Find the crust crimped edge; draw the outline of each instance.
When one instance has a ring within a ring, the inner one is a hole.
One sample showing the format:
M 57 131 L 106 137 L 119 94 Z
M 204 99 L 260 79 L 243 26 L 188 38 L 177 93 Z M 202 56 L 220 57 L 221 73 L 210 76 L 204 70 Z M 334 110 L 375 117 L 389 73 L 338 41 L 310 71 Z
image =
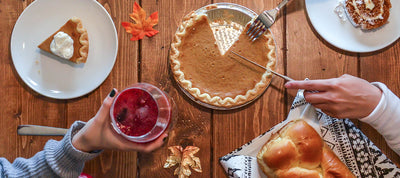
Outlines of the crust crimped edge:
M 185 74 L 180 70 L 180 66 L 179 55 L 180 55 L 179 48 L 181 45 L 181 40 L 186 34 L 186 29 L 192 27 L 201 17 L 206 15 L 198 15 L 193 12 L 191 12 L 183 18 L 183 21 L 176 31 L 173 41 L 171 44 L 171 52 L 169 56 L 170 61 L 171 69 L 175 78 L 179 85 L 187 91 L 194 97 L 199 100 L 205 103 L 220 107 L 225 107 L 227 108 L 240 105 L 245 103 L 254 99 L 265 90 L 269 83 L 272 77 L 272 73 L 266 72 L 262 75 L 262 79 L 257 83 L 253 89 L 247 91 L 245 95 L 238 95 L 233 98 L 231 97 L 222 98 L 218 96 L 211 97 L 208 93 L 201 93 L 200 89 L 192 86 L 192 82 L 185 79 Z M 275 66 L 276 59 L 275 48 L 275 43 L 272 36 L 270 32 L 264 34 L 265 37 L 268 38 L 266 45 L 270 50 L 267 55 L 269 60 L 266 66 L 269 69 L 274 70 Z
M 73 62 L 78 64 L 83 63 L 85 63 L 87 59 L 88 55 L 89 47 L 89 42 L 87 30 L 84 28 L 80 19 L 76 17 L 72 17 L 71 20 L 73 22 L 77 24 L 77 32 L 81 34 L 80 38 L 79 39 L 79 43 L 82 45 L 80 49 L 79 48 L 79 53 L 81 57 L 76 58 L 76 60 L 71 62 Z

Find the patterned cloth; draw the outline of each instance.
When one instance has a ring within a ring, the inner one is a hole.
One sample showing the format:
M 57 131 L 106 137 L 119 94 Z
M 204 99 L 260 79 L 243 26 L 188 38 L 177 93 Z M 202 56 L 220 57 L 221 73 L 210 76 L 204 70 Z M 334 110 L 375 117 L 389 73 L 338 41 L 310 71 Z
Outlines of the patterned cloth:
M 293 103 L 287 119 L 281 123 L 275 126 L 266 132 L 232 152 L 220 158 L 220 162 L 229 176 L 233 178 L 251 178 L 266 177 L 258 166 L 256 156 L 261 147 L 269 140 L 270 136 L 288 123 L 289 121 L 300 118 L 305 120 L 319 132 L 325 141 L 337 155 L 343 163 L 345 163 L 356 176 L 361 178 L 376 177 L 400 177 L 400 169 L 390 160 L 348 119 L 339 119 L 333 118 L 320 111 L 316 110 L 309 104 L 305 100 L 303 96 L 303 91 L 300 90 L 297 95 Z

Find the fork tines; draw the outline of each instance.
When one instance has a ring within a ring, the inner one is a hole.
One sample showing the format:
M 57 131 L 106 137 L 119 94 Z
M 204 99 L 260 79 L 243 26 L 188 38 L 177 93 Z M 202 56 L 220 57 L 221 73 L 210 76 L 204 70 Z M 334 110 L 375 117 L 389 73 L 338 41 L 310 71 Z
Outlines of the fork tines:
M 267 30 L 267 28 L 258 17 L 251 25 L 246 33 L 250 38 L 251 41 L 253 41 L 255 40 Z
M 260 19 L 257 18 L 250 26 L 246 33 L 247 35 L 248 36 L 249 36 L 251 41 L 253 41 L 255 40 L 266 31 L 267 31 L 267 27 L 262 23 Z
M 269 28 L 273 25 L 277 16 L 277 14 L 282 7 L 286 5 L 289 1 L 290 0 L 282 0 L 278 5 L 278 6 L 273 9 L 264 11 L 260 14 L 258 16 L 256 20 L 252 23 L 247 32 L 247 34 L 253 42 L 255 40 Z

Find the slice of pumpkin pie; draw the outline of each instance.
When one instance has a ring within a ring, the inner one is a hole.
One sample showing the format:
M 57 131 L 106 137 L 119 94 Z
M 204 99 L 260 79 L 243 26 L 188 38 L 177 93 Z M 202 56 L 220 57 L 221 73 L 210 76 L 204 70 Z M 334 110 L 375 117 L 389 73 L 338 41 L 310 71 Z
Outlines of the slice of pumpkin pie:
M 74 17 L 69 20 L 57 31 L 40 44 L 38 47 L 43 50 L 50 53 L 70 61 L 78 64 L 86 62 L 88 55 L 89 48 L 89 44 L 88 35 L 86 29 L 84 28 L 80 19 L 76 17 Z

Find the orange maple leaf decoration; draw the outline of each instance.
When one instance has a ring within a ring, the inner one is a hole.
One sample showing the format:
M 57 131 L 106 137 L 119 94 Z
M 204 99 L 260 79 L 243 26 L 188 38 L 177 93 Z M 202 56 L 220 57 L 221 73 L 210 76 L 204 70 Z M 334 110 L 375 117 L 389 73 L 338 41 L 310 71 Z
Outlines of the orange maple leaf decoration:
M 133 11 L 130 15 L 129 13 L 130 18 L 136 23 L 124 22 L 120 23 L 125 29 L 127 33 L 131 33 L 132 35 L 131 41 L 135 41 L 138 40 L 143 39 L 144 35 L 151 37 L 157 34 L 160 31 L 158 31 L 154 29 L 153 28 L 154 25 L 158 24 L 158 11 L 157 11 L 153 13 L 146 19 L 146 11 L 141 8 L 137 2 L 135 2 L 133 7 Z

